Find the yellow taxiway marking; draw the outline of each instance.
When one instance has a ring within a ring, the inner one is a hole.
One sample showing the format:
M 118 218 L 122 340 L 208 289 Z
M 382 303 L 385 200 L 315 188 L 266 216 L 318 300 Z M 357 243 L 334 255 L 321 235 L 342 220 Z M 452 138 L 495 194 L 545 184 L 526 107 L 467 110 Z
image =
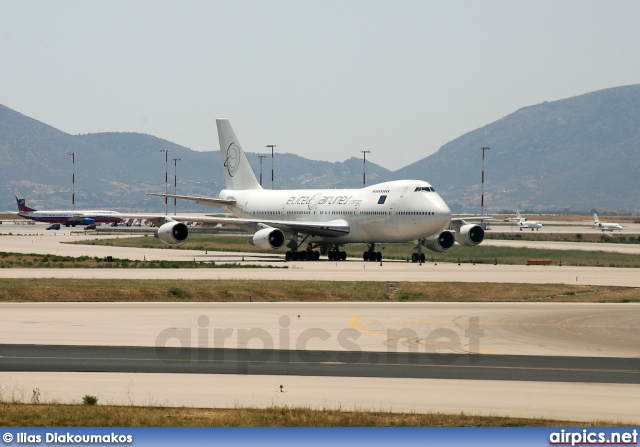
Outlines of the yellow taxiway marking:
M 465 350 L 462 344 L 450 343 L 433 341 L 429 341 L 424 339 L 418 339 L 400 335 L 396 335 L 370 329 L 364 327 L 361 323 L 362 317 L 354 316 L 349 321 L 349 326 L 363 333 L 364 333 L 380 337 L 402 341 L 409 343 L 417 343 L 425 345 L 429 345 L 454 350 L 461 351 L 465 353 L 469 353 L 469 346 Z M 493 349 L 481 349 L 477 354 L 495 354 L 500 351 Z

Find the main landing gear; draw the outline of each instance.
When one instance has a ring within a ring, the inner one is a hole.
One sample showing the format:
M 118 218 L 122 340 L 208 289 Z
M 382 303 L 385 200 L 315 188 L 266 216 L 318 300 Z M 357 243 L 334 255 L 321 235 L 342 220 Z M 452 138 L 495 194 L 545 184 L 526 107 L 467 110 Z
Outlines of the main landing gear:
M 301 250 L 302 251 L 294 250 L 290 250 L 285 253 L 285 261 L 317 261 L 320 257 L 320 253 L 311 249 Z
M 307 243 L 307 248 L 304 250 L 298 250 L 298 248 L 302 246 L 309 237 L 309 235 L 305 236 L 303 240 L 298 244 L 298 236 L 299 235 L 295 234 L 291 241 L 286 245 L 291 249 L 285 253 L 285 261 L 315 261 L 319 260 L 320 256 L 320 252 L 313 250 L 315 248 L 319 246 L 311 243 Z
M 298 239 L 296 234 L 286 246 L 291 249 L 285 253 L 285 261 L 316 261 L 320 259 L 320 255 L 326 254 L 329 261 L 345 261 L 347 257 L 346 251 L 340 251 L 340 244 L 329 244 L 307 243 L 307 248 L 304 250 L 298 250 L 305 242 L 309 236 L 307 236 L 298 244 Z M 321 251 L 313 250 L 319 247 Z
M 424 240 L 419 240 L 415 247 L 413 248 L 417 251 L 411 255 L 411 262 L 414 263 L 424 263 L 426 259 L 426 257 L 424 253 L 422 253 L 422 245 L 424 244 Z
M 378 251 L 379 252 L 375 252 L 375 245 L 376 244 L 372 243 L 367 245 L 369 246 L 369 247 L 367 251 L 363 252 L 363 259 L 365 262 L 370 261 L 377 262 L 381 262 L 382 260 L 382 253 Z
M 341 251 L 339 250 L 339 246 L 335 245 L 334 247 L 327 252 L 328 260 L 331 261 L 345 261 L 347 257 L 347 255 L 346 251 Z

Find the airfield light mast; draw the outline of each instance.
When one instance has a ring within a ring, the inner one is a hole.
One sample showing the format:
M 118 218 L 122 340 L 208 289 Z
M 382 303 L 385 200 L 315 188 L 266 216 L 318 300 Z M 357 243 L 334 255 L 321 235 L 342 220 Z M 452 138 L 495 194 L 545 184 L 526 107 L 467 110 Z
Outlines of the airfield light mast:
M 274 189 L 274 148 L 277 146 L 275 145 L 267 145 L 264 147 L 270 147 L 271 149 L 271 189 Z
M 75 200 L 75 152 L 67 152 L 67 155 L 71 155 L 72 157 L 72 210 L 74 210 Z
M 165 205 L 165 216 L 169 213 L 167 212 L 167 208 L 168 180 L 168 156 L 169 150 L 165 149 L 161 149 L 160 152 L 164 152 L 165 154 L 165 195 L 164 199 Z
M 363 150 L 361 151 L 363 154 L 363 187 L 366 186 L 366 155 L 367 153 L 371 153 L 371 151 L 367 150 Z
M 481 216 L 484 216 L 484 168 L 485 152 L 486 150 L 490 150 L 490 147 L 481 147 L 482 153 L 482 173 L 481 194 Z M 481 225 L 484 230 L 485 226 L 485 225 L 483 220 L 481 220 Z
M 182 160 L 179 158 L 173 158 L 174 164 L 174 196 L 177 195 L 177 161 L 178 161 Z M 177 201 L 176 197 L 174 197 L 174 217 L 176 214 L 176 201 Z
M 258 155 L 258 156 L 260 160 L 260 186 L 262 186 L 262 174 L 263 158 L 265 158 L 268 156 L 264 155 Z

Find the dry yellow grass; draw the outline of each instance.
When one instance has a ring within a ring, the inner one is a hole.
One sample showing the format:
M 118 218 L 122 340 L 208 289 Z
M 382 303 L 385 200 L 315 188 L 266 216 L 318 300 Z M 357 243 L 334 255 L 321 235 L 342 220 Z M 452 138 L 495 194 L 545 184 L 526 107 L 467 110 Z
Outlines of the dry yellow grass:
M 606 286 L 557 285 L 552 284 L 534 285 L 490 283 L 423 283 L 407 282 L 395 283 L 393 287 L 385 282 L 332 282 L 310 281 L 222 280 L 210 280 L 188 281 L 39 279 L 31 282 L 18 279 L 1 279 L 0 284 L 0 302 L 159 302 L 163 301 L 194 302 L 247 302 L 250 295 L 253 302 L 377 302 L 412 301 L 436 302 L 535 301 L 582 302 L 623 302 L 640 301 L 640 289 Z
M 246 408 L 230 409 L 210 409 L 188 408 L 96 406 L 74 405 L 37 405 L 5 403 L 0 405 L 0 426 L 110 426 L 114 427 L 127 426 L 200 427 L 204 426 L 219 427 L 403 427 L 438 426 L 572 426 L 611 425 L 604 422 L 582 423 L 537 419 L 527 419 L 503 417 L 484 417 L 462 414 L 442 414 L 438 413 L 420 414 L 413 413 L 407 414 L 362 411 L 358 412 L 334 410 L 313 410 L 305 408 L 274 407 L 265 409 Z

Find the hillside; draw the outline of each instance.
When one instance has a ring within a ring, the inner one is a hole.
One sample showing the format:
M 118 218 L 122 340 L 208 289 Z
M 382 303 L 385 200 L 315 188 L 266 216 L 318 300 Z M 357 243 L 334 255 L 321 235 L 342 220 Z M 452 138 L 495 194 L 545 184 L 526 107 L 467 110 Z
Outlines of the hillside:
M 0 197 L 0 210 L 15 210 L 14 189 L 21 189 L 29 204 L 38 208 L 55 209 L 69 209 L 71 202 L 71 189 L 72 159 L 66 152 L 75 152 L 75 178 L 76 208 L 102 208 L 123 211 L 140 211 L 161 212 L 165 208 L 162 198 L 145 196 L 149 192 L 164 192 L 165 158 L 160 149 L 169 149 L 169 192 L 173 192 L 174 158 L 180 159 L 177 165 L 178 192 L 182 194 L 216 196 L 224 185 L 219 151 L 198 152 L 150 135 L 135 133 L 99 133 L 73 136 L 0 105 L 0 156 L 4 160 L 2 177 L 3 193 Z M 276 154 L 275 172 L 276 188 L 327 188 L 360 187 L 362 179 L 362 161 L 354 158 L 336 163 L 308 160 L 293 154 Z M 387 178 L 391 172 L 373 163 L 367 163 L 368 180 Z M 177 206 L 183 211 L 207 212 L 213 209 L 182 201 Z M 263 160 L 263 185 L 271 187 L 271 170 L 270 157 Z M 246 153 L 257 177 L 260 171 L 258 154 Z
M 567 206 L 573 210 L 587 211 L 593 208 L 624 209 L 637 213 L 640 208 L 640 198 L 637 193 L 638 181 L 640 177 L 640 84 L 603 90 L 567 99 L 525 107 L 495 122 L 468 133 L 442 146 L 438 152 L 394 173 L 394 179 L 421 176 L 428 179 L 451 205 L 461 210 L 480 210 L 481 147 L 488 146 L 492 150 L 485 152 L 485 208 L 489 210 L 513 209 L 552 210 Z

